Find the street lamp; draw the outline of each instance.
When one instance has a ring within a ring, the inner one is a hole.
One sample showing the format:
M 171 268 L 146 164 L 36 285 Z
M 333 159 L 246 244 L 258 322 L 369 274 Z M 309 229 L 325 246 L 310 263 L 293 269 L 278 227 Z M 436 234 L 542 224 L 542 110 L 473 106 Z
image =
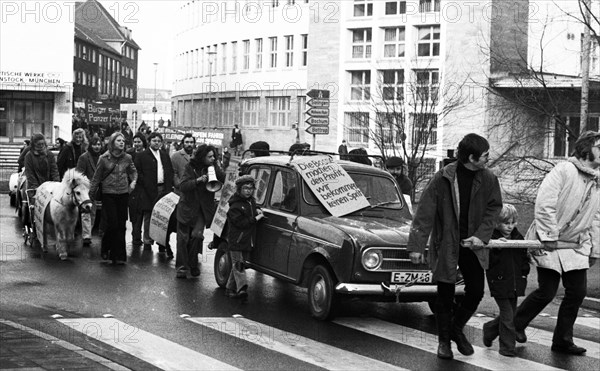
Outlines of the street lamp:
M 153 112 L 153 131 L 157 130 L 156 129 L 156 114 L 157 110 L 156 103 L 156 90 L 157 74 L 157 70 L 158 64 L 156 61 L 154 64 L 154 100 L 152 112 Z
M 217 52 L 215 51 L 208 51 L 207 54 L 208 54 L 209 72 L 209 81 L 208 102 L 208 115 L 207 126 L 210 127 L 212 116 L 211 98 L 212 94 L 212 66 L 214 62 Z

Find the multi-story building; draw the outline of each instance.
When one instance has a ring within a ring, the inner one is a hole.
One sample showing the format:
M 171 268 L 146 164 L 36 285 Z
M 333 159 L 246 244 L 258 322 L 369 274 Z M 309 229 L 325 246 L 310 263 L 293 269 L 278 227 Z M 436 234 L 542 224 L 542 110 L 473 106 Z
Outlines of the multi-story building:
M 407 143 L 409 151 L 415 143 L 426 144 L 425 163 L 431 172 L 466 133 L 475 132 L 491 138 L 494 154 L 516 149 L 501 132 L 492 130 L 501 125 L 504 111 L 518 112 L 512 123 L 527 117 L 532 127 L 544 129 L 543 135 L 533 134 L 535 150 L 547 157 L 564 157 L 569 150 L 563 145 L 567 134 L 553 129 L 548 115 L 537 115 L 523 102 L 505 99 L 520 93 L 539 95 L 543 87 L 550 96 L 567 96 L 574 102 L 578 101 L 581 84 L 580 67 L 582 23 L 577 20 L 577 3 L 528 0 L 445 1 L 429 0 L 277 1 L 260 2 L 242 1 L 216 3 L 208 1 L 189 1 L 181 7 L 176 40 L 177 74 L 173 93 L 174 125 L 230 128 L 235 124 L 241 125 L 247 143 L 266 139 L 274 149 L 286 149 L 297 140 L 313 143 L 317 150 L 332 150 L 345 138 L 350 148 L 365 147 L 371 154 L 386 150 L 387 143 Z M 328 135 L 315 135 L 315 142 L 306 132 L 306 94 L 311 88 L 330 91 Z M 599 70 L 597 40 L 592 48 L 591 91 L 598 95 Z M 589 128 L 596 129 L 600 107 L 591 100 Z M 547 81 L 523 81 L 534 71 L 543 71 Z M 573 117 L 579 116 L 578 110 L 562 109 Z M 540 106 L 548 105 L 548 101 L 540 100 Z M 398 130 L 398 120 L 405 130 Z M 531 149 L 532 144 L 519 143 Z

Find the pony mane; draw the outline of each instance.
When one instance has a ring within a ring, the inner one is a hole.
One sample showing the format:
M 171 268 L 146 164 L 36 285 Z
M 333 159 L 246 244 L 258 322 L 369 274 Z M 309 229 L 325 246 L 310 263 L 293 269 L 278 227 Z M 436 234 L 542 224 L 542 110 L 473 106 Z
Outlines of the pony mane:
M 70 185 L 71 182 L 75 182 L 75 186 L 83 185 L 85 187 L 89 189 L 90 187 L 90 182 L 88 178 L 82 173 L 74 168 L 70 169 L 68 169 L 65 173 L 62 180 L 62 183 L 66 185 Z

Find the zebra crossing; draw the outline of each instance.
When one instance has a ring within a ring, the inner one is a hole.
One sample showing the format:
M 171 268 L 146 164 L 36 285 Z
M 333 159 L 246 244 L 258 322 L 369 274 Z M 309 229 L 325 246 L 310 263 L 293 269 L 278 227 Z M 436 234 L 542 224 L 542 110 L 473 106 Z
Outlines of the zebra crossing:
M 408 370 L 405 362 L 382 360 L 345 349 L 343 344 L 332 345 L 238 315 L 230 317 L 193 317 L 182 315 L 183 319 L 196 328 L 199 337 L 212 337 L 215 341 L 230 337 L 237 342 L 250 344 L 268 353 L 273 352 L 326 370 Z M 238 362 L 228 363 L 227 357 L 207 355 L 205 349 L 192 349 L 133 326 L 114 318 L 55 318 L 58 322 L 93 339 L 97 340 L 164 370 L 237 370 L 245 368 Z M 356 332 L 358 337 L 368 336 L 408 348 L 411 356 L 426 357 L 430 360 L 436 358 L 437 338 L 435 334 L 370 317 L 340 317 L 332 322 L 334 326 Z M 499 355 L 497 347 L 487 348 L 474 344 L 475 354 L 471 356 L 463 356 L 455 351 L 455 360 L 447 366 L 453 368 L 461 363 L 470 369 L 495 370 L 554 370 L 569 369 L 564 363 L 558 362 L 552 357 L 542 362 L 521 357 L 510 358 Z M 586 356 L 593 369 L 600 365 L 600 339 L 593 341 L 577 338 L 575 343 L 588 349 Z M 550 348 L 552 333 L 538 328 L 530 327 L 528 333 L 530 343 Z M 595 317 L 581 317 L 577 325 L 599 330 L 600 319 Z M 483 324 L 492 318 L 479 315 L 469 321 L 467 330 L 481 329 Z M 282 368 L 280 364 L 273 364 L 271 369 Z M 207 332 L 220 334 L 216 338 Z M 545 320 L 556 321 L 551 316 Z

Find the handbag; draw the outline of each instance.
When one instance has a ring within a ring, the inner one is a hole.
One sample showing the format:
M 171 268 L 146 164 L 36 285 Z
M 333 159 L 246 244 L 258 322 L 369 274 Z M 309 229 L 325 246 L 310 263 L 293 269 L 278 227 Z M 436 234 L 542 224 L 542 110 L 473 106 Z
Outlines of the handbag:
M 115 164 L 111 169 L 103 178 L 100 182 L 97 189 L 94 200 L 97 201 L 102 201 L 102 184 L 112 172 L 113 172 L 117 165 Z

